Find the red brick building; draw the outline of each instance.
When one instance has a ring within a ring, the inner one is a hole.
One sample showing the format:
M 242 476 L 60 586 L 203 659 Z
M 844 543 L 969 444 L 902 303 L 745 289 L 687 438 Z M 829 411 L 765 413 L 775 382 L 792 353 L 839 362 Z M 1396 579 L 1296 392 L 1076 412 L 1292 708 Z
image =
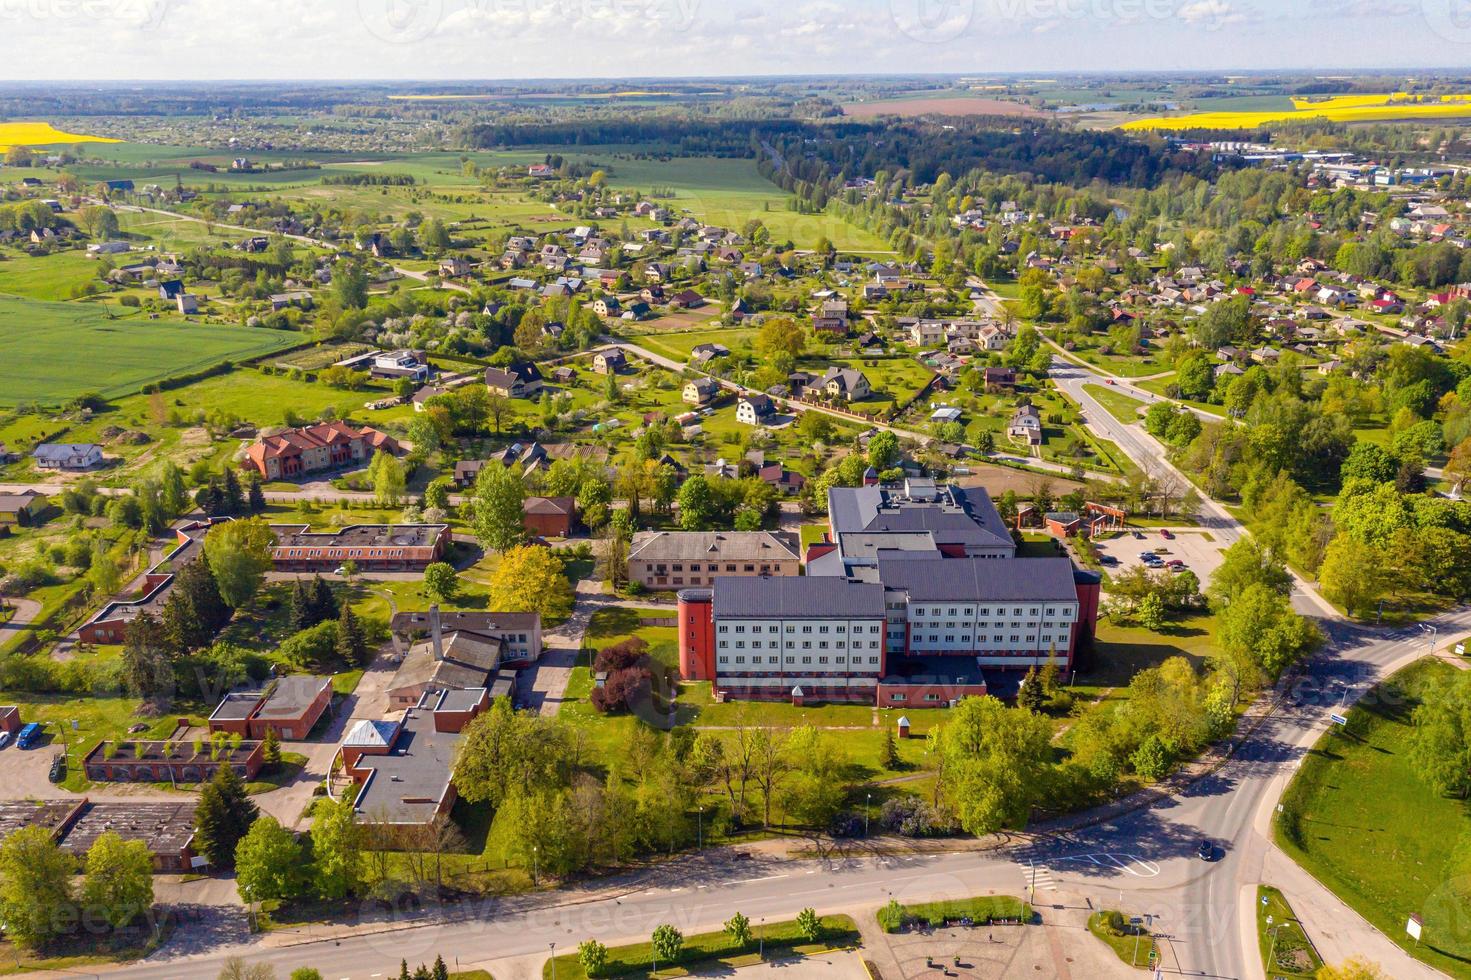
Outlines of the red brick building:
M 0 730 L 13 735 L 23 726 L 19 710 L 16 706 L 0 706 Z
M 394 439 L 372 428 L 357 429 L 340 420 L 291 430 L 260 438 L 247 449 L 247 463 L 265 480 L 289 479 L 305 474 L 366 464 L 376 451 L 396 453 L 399 447 Z
M 224 732 L 251 739 L 264 739 L 272 729 L 278 738 L 284 740 L 304 740 L 330 705 L 332 697 L 332 679 L 328 677 L 297 675 L 278 678 L 262 691 L 227 694 L 207 721 L 210 732 Z
M 569 537 L 576 520 L 576 503 L 573 497 L 529 497 L 523 502 L 524 526 L 528 533 L 542 537 Z
M 221 766 L 230 765 L 246 780 L 254 778 L 263 766 L 262 742 L 245 740 L 232 749 L 228 744 L 216 747 L 206 742 L 141 740 L 121 742 L 105 741 L 96 746 L 83 762 L 87 778 L 95 782 L 127 782 L 200 783 L 210 781 Z
M 328 532 L 312 532 L 307 525 L 274 525 L 270 528 L 278 540 L 272 551 L 272 560 L 276 571 L 331 572 L 350 560 L 363 572 L 382 571 L 421 571 L 429 564 L 443 560 L 451 540 L 448 524 L 422 524 L 418 525 L 359 525 Z

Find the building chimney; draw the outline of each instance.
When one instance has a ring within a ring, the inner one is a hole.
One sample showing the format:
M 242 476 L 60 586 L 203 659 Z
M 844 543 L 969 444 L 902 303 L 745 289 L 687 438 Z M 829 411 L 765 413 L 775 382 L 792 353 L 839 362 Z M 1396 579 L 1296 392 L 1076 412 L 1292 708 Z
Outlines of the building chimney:
M 432 604 L 429 609 L 429 617 L 434 659 L 441 662 L 444 658 L 442 633 L 439 608 L 437 604 Z

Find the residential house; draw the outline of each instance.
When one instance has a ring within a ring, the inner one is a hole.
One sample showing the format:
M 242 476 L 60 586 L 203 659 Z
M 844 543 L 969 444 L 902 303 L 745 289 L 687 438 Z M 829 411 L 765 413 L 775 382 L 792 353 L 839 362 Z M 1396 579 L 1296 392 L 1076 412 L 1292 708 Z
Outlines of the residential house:
M 31 455 L 38 468 L 77 471 L 92 469 L 101 466 L 104 460 L 102 446 L 94 444 L 54 444 L 48 443 L 39 445 L 34 449 Z
M 830 398 L 852 402 L 867 398 L 872 392 L 871 386 L 865 375 L 856 369 L 833 366 L 817 382 L 818 387 Z
M 736 415 L 737 421 L 743 424 L 755 426 L 769 424 L 775 414 L 775 407 L 770 397 L 764 394 L 749 394 L 741 397 L 738 402 Z
M 1009 437 L 1015 440 L 1023 440 L 1030 446 L 1037 446 L 1042 444 L 1043 430 L 1041 415 L 1035 405 L 1028 404 L 1020 407 L 1012 414 L 1007 431 Z
M 605 375 L 615 375 L 625 370 L 628 366 L 626 356 L 620 348 L 607 348 L 594 354 L 592 361 L 592 367 L 594 372 Z
M 1015 388 L 1017 380 L 1015 368 L 1003 367 L 985 367 L 982 372 L 984 388 L 985 392 L 1006 392 Z
M 720 387 L 715 381 L 709 378 L 697 378 L 688 382 L 684 387 L 682 396 L 684 403 L 700 406 L 706 405 L 715 399 L 719 393 Z
M 824 301 L 818 313 L 813 319 L 814 331 L 821 333 L 825 332 L 838 336 L 845 336 L 848 332 L 848 317 L 849 311 L 847 301 L 837 300 Z
M 511 365 L 506 368 L 487 368 L 485 372 L 485 384 L 491 391 L 509 398 L 523 399 L 533 397 L 541 391 L 544 385 L 544 378 L 535 363 L 525 362 Z
M 717 343 L 703 343 L 692 348 L 689 359 L 691 364 L 703 368 L 716 358 L 730 356 L 730 350 L 724 345 Z
M 546 538 L 565 538 L 570 536 L 576 521 L 576 503 L 573 497 L 527 497 L 523 503 L 523 522 L 527 533 Z
M 13 493 L 0 493 L 0 526 L 12 525 L 30 526 L 38 522 L 48 507 L 46 496 L 37 491 L 28 489 Z

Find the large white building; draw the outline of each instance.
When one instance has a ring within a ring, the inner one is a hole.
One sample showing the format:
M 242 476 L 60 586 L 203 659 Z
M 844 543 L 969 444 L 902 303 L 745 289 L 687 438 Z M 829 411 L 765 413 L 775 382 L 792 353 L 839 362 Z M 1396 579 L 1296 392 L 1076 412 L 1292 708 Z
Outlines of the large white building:
M 1079 640 L 1092 634 L 1097 614 L 1099 577 L 1076 569 L 1068 557 L 1016 558 L 1016 545 L 986 493 L 912 480 L 900 487 L 834 488 L 829 494 L 830 540 L 810 547 L 803 578 L 715 578 L 710 589 L 681 591 L 679 598 L 681 672 L 688 679 L 710 679 L 717 693 L 738 698 L 851 701 L 917 706 L 988 691 L 986 671 L 1019 671 L 1053 662 L 1069 670 Z

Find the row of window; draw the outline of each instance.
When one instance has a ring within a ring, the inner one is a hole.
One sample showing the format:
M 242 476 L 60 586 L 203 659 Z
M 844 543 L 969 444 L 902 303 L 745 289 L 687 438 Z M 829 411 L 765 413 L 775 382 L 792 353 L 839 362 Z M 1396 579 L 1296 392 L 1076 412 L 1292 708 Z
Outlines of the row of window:
M 976 636 L 973 641 L 968 634 L 960 634 L 958 640 L 956 634 L 917 634 L 911 637 L 911 643 L 944 644 L 967 643 L 986 643 L 986 636 Z M 1068 643 L 1071 639 L 1066 635 L 1043 634 L 1037 637 L 1037 642 L 1042 644 L 1051 643 Z M 1000 634 L 992 634 L 989 643 L 998 644 L 1004 642 L 1019 643 L 1023 641 L 1022 634 L 1010 634 L 1009 640 Z
M 781 644 L 774 640 L 768 643 L 758 640 L 751 642 L 751 649 L 756 650 L 768 649 L 773 650 L 781 650 Z M 864 641 L 854 641 L 846 645 L 849 650 L 859 650 L 864 649 Z M 734 643 L 734 648 L 740 650 L 746 649 L 746 641 L 737 639 Z M 878 640 L 867 641 L 867 649 L 879 649 L 880 645 Z M 826 650 L 830 648 L 828 641 L 817 641 L 817 649 Z M 801 642 L 801 649 L 813 649 L 813 641 L 805 640 Z M 718 645 L 721 650 L 728 649 L 729 645 L 728 641 L 722 639 Z M 835 643 L 831 648 L 835 650 L 843 649 L 844 645 Z
M 848 632 L 846 624 L 839 624 L 834 626 L 822 625 L 815 627 L 817 634 L 827 634 L 831 631 L 840 634 Z M 762 626 L 758 624 L 750 626 L 750 633 L 755 634 L 767 633 L 776 634 L 780 631 L 777 625 Z M 736 625 L 732 628 L 727 624 L 721 624 L 718 628 L 718 632 L 724 634 L 732 631 L 737 634 L 746 633 L 747 625 Z M 854 625 L 852 629 L 853 634 L 868 633 L 880 633 L 880 626 L 875 624 L 870 626 Z M 814 626 L 805 625 L 800 628 L 803 634 L 813 634 Z M 789 624 L 785 628 L 786 634 L 796 634 L 797 627 Z
M 733 656 L 722 654 L 716 659 L 719 665 L 724 666 L 733 663 L 737 665 L 743 665 L 747 663 L 747 656 L 739 654 Z M 773 666 L 779 665 L 780 658 L 776 656 L 768 656 L 764 658 L 752 655 L 749 660 L 752 665 L 759 665 L 763 663 Z M 831 661 L 828 656 L 818 655 L 815 660 L 818 665 L 827 665 Z M 813 664 L 813 656 L 804 656 L 800 658 L 800 664 L 809 666 Z M 876 656 L 867 657 L 868 664 L 877 666 L 880 662 L 880 657 Z M 855 665 L 864 662 L 862 657 L 846 658 L 848 662 Z M 788 657 L 788 662 L 794 664 L 798 662 L 796 657 Z
M 963 614 L 960 607 L 925 607 L 921 606 L 912 608 L 913 615 L 921 617 L 927 615 L 926 608 L 932 608 L 930 615 L 955 617 L 962 614 L 967 616 L 975 614 L 971 607 L 966 607 Z M 1024 607 L 1013 607 L 1012 612 L 1013 616 L 1027 615 L 1035 617 L 1041 614 L 1041 607 L 1027 607 L 1024 613 Z M 1057 616 L 1064 613 L 1055 607 L 1047 607 L 1046 616 Z M 1003 616 L 1006 614 L 1005 607 L 998 607 L 993 614 Z M 978 614 L 982 615 L 993 615 L 989 608 L 982 608 Z
M 686 570 L 683 563 L 674 563 L 670 566 L 660 563 L 653 566 L 653 574 L 664 574 L 668 571 L 677 572 L 682 572 Z M 709 563 L 704 566 L 703 570 L 710 572 L 720 572 L 721 566 L 716 563 Z M 702 566 L 697 562 L 690 562 L 688 568 L 690 572 L 702 572 Z M 757 568 L 756 564 L 746 563 L 741 567 L 744 572 L 755 572 Z M 727 563 L 724 567 L 724 571 L 732 573 L 737 572 L 737 564 Z M 765 573 L 772 571 L 772 566 L 768 564 L 760 564 L 760 572 Z

